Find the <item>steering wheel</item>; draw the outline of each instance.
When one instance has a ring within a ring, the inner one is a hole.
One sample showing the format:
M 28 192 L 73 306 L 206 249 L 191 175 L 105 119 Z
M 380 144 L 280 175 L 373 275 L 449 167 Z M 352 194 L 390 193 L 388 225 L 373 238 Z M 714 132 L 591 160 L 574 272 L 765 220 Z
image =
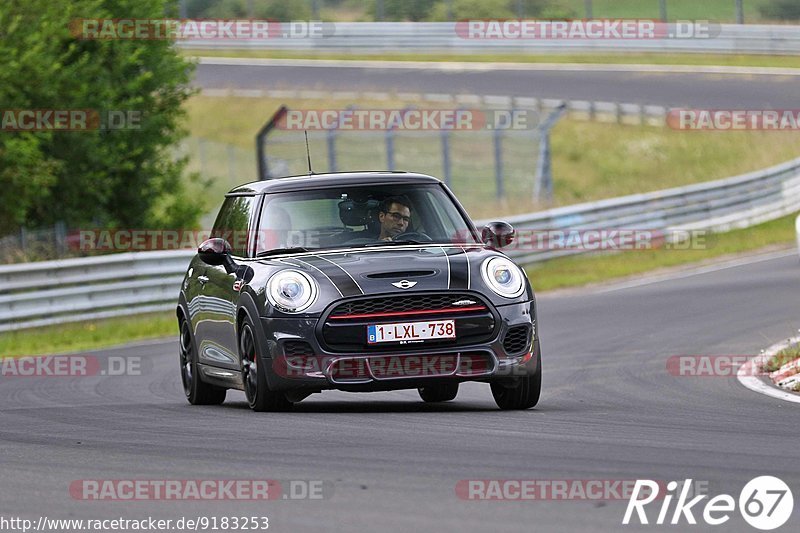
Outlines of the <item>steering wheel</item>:
M 412 240 L 424 242 L 432 242 L 433 240 L 430 236 L 421 232 L 412 231 L 403 233 L 393 236 L 393 240 Z
M 357 245 L 370 244 L 376 242 L 376 239 L 372 238 L 356 238 L 348 240 L 342 243 L 342 245 Z

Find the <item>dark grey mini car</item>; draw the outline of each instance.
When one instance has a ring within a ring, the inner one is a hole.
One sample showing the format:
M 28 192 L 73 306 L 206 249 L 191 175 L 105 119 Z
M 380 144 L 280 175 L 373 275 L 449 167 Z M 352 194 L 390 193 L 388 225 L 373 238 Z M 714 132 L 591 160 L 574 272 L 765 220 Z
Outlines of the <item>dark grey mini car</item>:
M 492 222 L 479 233 L 453 194 L 435 177 L 402 172 L 361 172 L 310 175 L 269 180 L 239 186 L 226 195 L 209 240 L 202 243 L 184 278 L 177 309 L 180 332 L 180 366 L 185 393 L 191 404 L 221 404 L 228 388 L 242 390 L 255 411 L 283 410 L 313 393 L 329 389 L 358 392 L 416 389 L 426 403 L 453 400 L 462 381 L 488 382 L 497 405 L 503 409 L 527 409 L 537 404 L 541 386 L 541 361 L 534 295 L 524 271 L 498 250 L 513 241 L 514 229 L 504 222 Z

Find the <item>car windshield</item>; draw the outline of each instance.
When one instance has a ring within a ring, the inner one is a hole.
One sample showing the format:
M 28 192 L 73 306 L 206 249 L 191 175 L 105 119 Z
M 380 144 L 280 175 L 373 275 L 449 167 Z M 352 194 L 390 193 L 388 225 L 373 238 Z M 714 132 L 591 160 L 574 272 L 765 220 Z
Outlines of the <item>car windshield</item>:
M 265 255 L 285 252 L 346 247 L 360 247 L 414 243 L 456 243 L 476 244 L 477 240 L 470 225 L 440 185 L 404 185 L 347 186 L 314 190 L 268 194 L 262 208 L 257 239 L 257 254 Z

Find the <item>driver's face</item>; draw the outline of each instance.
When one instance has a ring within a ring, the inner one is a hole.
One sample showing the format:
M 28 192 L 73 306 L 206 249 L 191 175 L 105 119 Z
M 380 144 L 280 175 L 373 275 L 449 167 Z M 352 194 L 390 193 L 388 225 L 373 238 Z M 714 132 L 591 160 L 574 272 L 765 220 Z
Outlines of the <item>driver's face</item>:
M 379 213 L 379 220 L 381 224 L 381 235 L 385 237 L 389 236 L 393 237 L 406 231 L 409 223 L 410 209 L 402 204 L 392 203 L 389 208 L 389 213 Z

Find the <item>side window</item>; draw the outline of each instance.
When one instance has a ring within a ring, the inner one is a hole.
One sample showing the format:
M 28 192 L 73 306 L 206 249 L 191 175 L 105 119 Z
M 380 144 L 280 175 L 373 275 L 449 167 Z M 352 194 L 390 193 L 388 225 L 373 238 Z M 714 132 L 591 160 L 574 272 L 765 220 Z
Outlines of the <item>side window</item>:
M 222 206 L 212 229 L 211 237 L 220 237 L 226 239 L 231 245 L 233 255 L 243 257 L 247 256 L 248 234 L 248 228 L 251 214 L 255 201 L 255 196 L 235 196 L 226 198 Z

